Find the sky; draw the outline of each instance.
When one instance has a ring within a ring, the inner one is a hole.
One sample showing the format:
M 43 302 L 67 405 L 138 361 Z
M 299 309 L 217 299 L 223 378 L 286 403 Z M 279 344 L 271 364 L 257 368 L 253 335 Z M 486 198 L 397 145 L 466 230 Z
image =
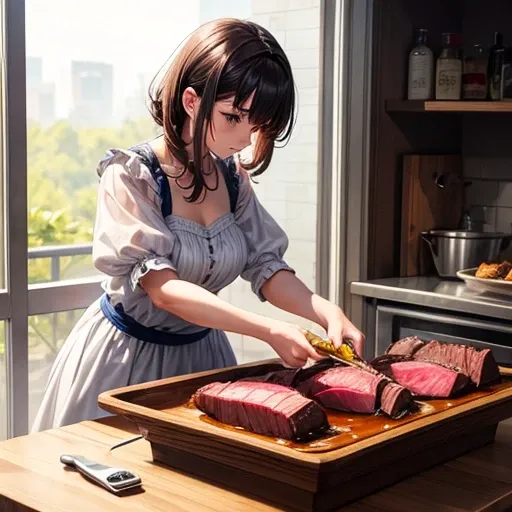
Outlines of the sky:
M 204 20 L 226 16 L 246 18 L 251 15 L 250 0 L 49 0 L 26 0 L 26 48 L 27 56 L 43 58 L 43 81 L 56 83 L 56 112 L 58 117 L 67 117 L 70 102 L 71 60 L 90 60 L 114 64 L 114 96 L 118 104 L 138 89 L 138 74 L 143 73 L 147 80 L 155 75 L 169 58 L 177 46 Z

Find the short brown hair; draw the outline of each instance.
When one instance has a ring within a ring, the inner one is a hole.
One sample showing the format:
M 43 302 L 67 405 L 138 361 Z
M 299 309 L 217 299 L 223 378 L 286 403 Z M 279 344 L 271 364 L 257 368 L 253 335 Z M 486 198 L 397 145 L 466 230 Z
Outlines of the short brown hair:
M 158 85 L 151 85 L 150 98 L 150 111 L 156 123 L 162 127 L 167 148 L 193 175 L 189 201 L 196 201 L 207 188 L 202 172 L 203 148 L 205 141 L 202 136 L 210 126 L 214 102 L 234 96 L 234 107 L 239 108 L 255 92 L 249 114 L 249 120 L 258 130 L 252 161 L 241 165 L 255 176 L 264 172 L 270 163 L 275 142 L 288 141 L 295 121 L 295 88 L 291 66 L 282 48 L 273 36 L 264 28 L 252 22 L 238 19 L 225 18 L 204 24 L 193 33 L 176 56 Z M 187 115 L 182 104 L 182 97 L 186 87 L 192 87 L 201 100 L 196 122 L 193 142 L 194 154 L 194 164 L 189 166 L 189 158 L 181 135 Z

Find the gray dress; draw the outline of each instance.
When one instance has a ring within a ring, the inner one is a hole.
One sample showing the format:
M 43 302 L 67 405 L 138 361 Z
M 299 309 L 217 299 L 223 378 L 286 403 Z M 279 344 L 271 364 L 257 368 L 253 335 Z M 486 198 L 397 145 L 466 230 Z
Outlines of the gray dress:
M 168 268 L 176 271 L 180 279 L 195 283 L 216 294 L 239 276 L 251 282 L 252 290 L 263 300 L 261 289 L 266 280 L 281 270 L 293 271 L 282 259 L 289 243 L 286 235 L 258 201 L 245 172 L 236 172 L 237 197 L 230 212 L 206 227 L 187 219 L 162 212 L 162 191 L 155 180 L 154 171 L 136 152 L 116 149 L 99 165 L 100 182 L 93 248 L 93 258 L 96 268 L 108 276 L 103 287 L 112 305 L 121 304 L 126 314 L 144 326 L 178 334 L 197 333 L 205 328 L 187 322 L 163 310 L 156 308 L 139 284 L 140 278 L 150 271 Z M 184 345 L 170 346 L 139 340 L 120 331 L 105 317 L 98 300 L 89 307 L 72 331 L 56 357 L 39 411 L 32 428 L 34 432 L 109 415 L 97 405 L 97 395 L 107 390 L 168 377 L 234 365 L 236 359 L 225 332 L 212 330 L 200 340 Z

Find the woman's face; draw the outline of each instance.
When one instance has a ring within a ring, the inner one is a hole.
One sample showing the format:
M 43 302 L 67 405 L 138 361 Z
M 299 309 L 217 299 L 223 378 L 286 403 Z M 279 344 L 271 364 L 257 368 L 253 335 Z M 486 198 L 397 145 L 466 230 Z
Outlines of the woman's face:
M 255 130 L 255 126 L 249 123 L 248 116 L 254 94 L 252 94 L 244 104 L 237 109 L 233 105 L 234 97 L 219 101 L 214 104 L 210 126 L 206 135 L 206 143 L 207 149 L 222 159 L 225 159 L 234 154 L 251 145 L 251 135 Z
M 255 132 L 255 126 L 250 124 L 248 119 L 248 115 L 254 96 L 254 92 L 238 110 L 233 106 L 234 96 L 217 102 L 213 106 L 211 122 L 206 134 L 206 149 L 222 159 L 225 159 L 234 154 L 251 145 L 251 134 Z M 190 86 L 185 91 L 183 97 L 183 104 L 188 115 L 191 121 L 191 133 L 188 134 L 187 138 L 191 137 L 194 130 L 194 122 L 199 111 L 201 99 Z

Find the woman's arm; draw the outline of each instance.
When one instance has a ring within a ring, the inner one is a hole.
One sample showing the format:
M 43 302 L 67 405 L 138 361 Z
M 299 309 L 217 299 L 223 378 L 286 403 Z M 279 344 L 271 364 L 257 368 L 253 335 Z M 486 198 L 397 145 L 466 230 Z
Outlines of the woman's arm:
M 297 277 L 292 272 L 284 271 L 279 271 L 263 285 L 262 290 L 263 295 L 270 303 L 279 308 L 296 315 L 310 320 L 322 326 L 327 332 L 329 336 L 334 342 L 338 347 L 343 338 L 350 338 L 353 342 L 358 353 L 362 354 L 364 336 L 346 317 L 343 312 L 338 306 L 315 294 Z
M 194 284 L 178 279 L 176 273 L 171 270 L 163 270 L 149 273 L 141 279 L 141 285 L 149 296 L 156 307 L 168 311 L 193 324 L 216 329 L 221 329 L 267 340 L 271 326 L 270 319 L 241 309 L 231 305 L 207 290 Z
M 140 283 L 156 307 L 167 311 L 193 324 L 211 328 L 224 330 L 254 337 L 267 342 L 281 357 L 289 366 L 302 366 L 308 358 L 319 359 L 321 358 L 305 339 L 299 329 L 286 323 L 275 320 L 232 306 L 215 295 L 199 286 L 179 279 L 174 271 L 167 269 L 157 271 L 152 271 L 140 279 Z

